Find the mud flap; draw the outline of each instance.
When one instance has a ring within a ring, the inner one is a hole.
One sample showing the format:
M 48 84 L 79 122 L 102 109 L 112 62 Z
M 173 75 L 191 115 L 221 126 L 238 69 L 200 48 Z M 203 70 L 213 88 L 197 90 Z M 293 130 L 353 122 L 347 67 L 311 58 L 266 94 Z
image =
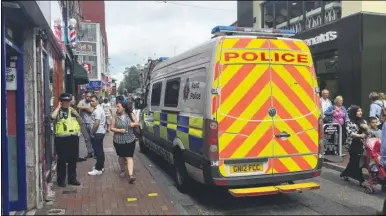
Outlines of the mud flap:
M 320 189 L 320 185 L 316 183 L 312 182 L 307 182 L 309 183 L 287 184 L 289 185 L 268 186 L 263 187 L 247 188 L 230 189 L 228 190 L 230 194 L 236 197 L 257 196 L 269 195 L 281 193 L 287 193 L 300 192 L 309 190 L 313 190 Z

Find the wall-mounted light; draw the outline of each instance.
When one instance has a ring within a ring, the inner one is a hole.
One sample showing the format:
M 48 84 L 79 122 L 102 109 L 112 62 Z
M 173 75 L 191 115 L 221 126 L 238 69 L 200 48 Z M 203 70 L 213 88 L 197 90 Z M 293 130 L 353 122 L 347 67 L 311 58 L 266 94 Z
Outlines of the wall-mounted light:
M 72 28 L 76 28 L 77 22 L 77 20 L 73 18 L 71 18 L 71 20 L 70 18 L 68 22 L 69 24 L 69 28 L 71 29 Z

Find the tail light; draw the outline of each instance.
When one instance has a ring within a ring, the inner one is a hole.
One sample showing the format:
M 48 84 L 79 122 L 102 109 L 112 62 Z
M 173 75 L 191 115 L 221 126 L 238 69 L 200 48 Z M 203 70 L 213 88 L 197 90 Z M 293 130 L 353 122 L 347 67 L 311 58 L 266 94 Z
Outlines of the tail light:
M 207 126 L 206 128 L 207 134 L 208 158 L 211 161 L 216 161 L 219 159 L 218 140 L 218 124 L 216 121 L 208 120 L 207 121 Z
M 318 140 L 323 140 L 324 138 L 323 124 L 323 120 L 321 116 L 318 118 Z

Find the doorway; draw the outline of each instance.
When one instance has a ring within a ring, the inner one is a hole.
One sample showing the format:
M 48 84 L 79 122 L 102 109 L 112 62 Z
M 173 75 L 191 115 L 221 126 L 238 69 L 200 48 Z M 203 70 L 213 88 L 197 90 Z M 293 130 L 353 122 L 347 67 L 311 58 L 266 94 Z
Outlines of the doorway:
M 2 57 L 5 57 L 6 101 L 6 122 L 7 130 L 5 135 L 7 136 L 7 142 L 2 144 L 6 144 L 8 149 L 8 177 L 9 185 L 8 189 L 9 197 L 9 207 L 11 211 L 25 210 L 27 201 L 26 198 L 26 166 L 25 143 L 25 133 L 24 106 L 25 108 L 24 99 L 24 85 L 23 62 L 23 51 L 11 41 L 3 37 L 5 41 L 5 52 Z

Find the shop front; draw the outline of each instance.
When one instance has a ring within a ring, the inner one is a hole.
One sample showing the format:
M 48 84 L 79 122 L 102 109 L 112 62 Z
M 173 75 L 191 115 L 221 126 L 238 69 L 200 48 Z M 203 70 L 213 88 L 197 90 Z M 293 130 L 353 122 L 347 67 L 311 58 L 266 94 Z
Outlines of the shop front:
M 320 89 L 329 89 L 331 100 L 341 94 L 344 98 L 344 104 L 347 106 L 354 104 L 361 105 L 366 112 L 369 105 L 368 96 L 371 91 L 381 92 L 386 90 L 386 77 L 381 73 L 386 74 L 386 32 L 385 28 L 380 28 L 381 24 L 386 22 L 386 15 L 370 13 L 358 13 L 325 25 L 299 33 L 295 37 L 306 41 L 310 48 L 312 55 Z

